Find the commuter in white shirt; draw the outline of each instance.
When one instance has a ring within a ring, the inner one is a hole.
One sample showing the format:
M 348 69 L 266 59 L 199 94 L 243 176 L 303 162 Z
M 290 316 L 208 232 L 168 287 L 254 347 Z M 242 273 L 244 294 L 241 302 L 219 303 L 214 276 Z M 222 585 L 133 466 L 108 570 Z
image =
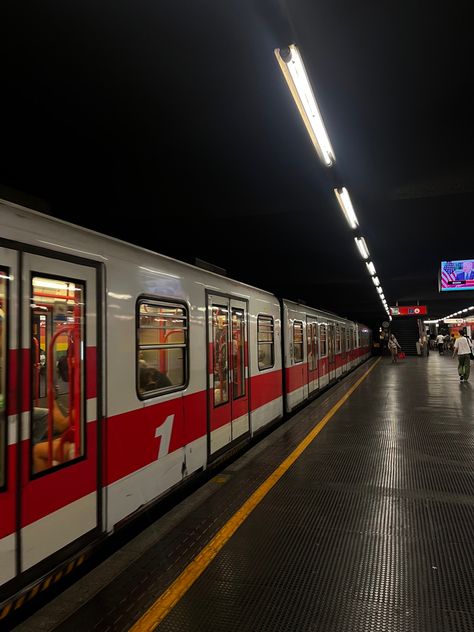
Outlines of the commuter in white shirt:
M 472 348 L 472 343 L 466 336 L 465 332 L 461 331 L 459 336 L 454 343 L 453 358 L 457 352 L 458 356 L 458 373 L 460 377 L 460 381 L 466 381 L 469 379 L 470 371 L 470 356 Z
M 444 352 L 444 337 L 442 334 L 438 334 L 436 341 L 438 348 L 439 353 L 441 356 Z

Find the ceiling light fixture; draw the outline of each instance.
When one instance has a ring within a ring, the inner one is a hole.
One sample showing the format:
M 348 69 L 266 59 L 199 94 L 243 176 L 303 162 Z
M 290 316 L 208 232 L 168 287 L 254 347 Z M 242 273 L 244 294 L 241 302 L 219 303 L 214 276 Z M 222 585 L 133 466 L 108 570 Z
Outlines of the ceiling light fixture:
M 368 271 L 371 276 L 374 276 L 376 273 L 375 267 L 373 263 L 374 262 L 366 262 L 366 264 Z
M 373 279 L 372 280 L 374 284 L 376 287 L 380 285 L 379 277 L 375 276 L 371 278 Z
M 381 286 L 377 286 L 376 289 L 380 296 L 383 292 L 382 288 Z
M 363 259 L 366 260 L 369 258 L 369 253 L 365 239 L 362 237 L 356 237 L 355 240 L 358 249 Z
M 292 44 L 288 47 L 275 50 L 275 55 L 279 64 L 292 95 L 297 105 L 311 139 L 322 162 L 329 167 L 335 162 L 335 155 L 307 75 L 299 50 L 296 45 Z
M 346 187 L 344 187 L 337 189 L 336 187 L 334 190 L 337 199 L 342 210 L 351 229 L 355 229 L 358 227 L 359 223 L 350 198 L 348 191 Z

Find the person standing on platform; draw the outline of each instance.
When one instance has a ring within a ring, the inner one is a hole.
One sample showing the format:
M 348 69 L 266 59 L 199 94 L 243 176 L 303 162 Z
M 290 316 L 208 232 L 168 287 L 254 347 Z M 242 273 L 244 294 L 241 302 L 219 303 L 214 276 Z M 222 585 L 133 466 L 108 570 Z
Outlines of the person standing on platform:
M 460 381 L 468 381 L 470 373 L 470 357 L 472 349 L 472 345 L 466 335 L 465 331 L 461 329 L 460 335 L 456 340 L 454 344 L 453 357 L 458 353 L 458 373 L 460 377 Z
M 444 336 L 440 333 L 439 333 L 436 339 L 436 342 L 438 347 L 439 355 L 445 354 L 444 353 L 444 344 L 445 340 Z
M 401 348 L 394 334 L 391 334 L 389 340 L 388 345 L 390 352 L 392 356 L 392 363 L 396 363 L 398 360 L 398 352 Z

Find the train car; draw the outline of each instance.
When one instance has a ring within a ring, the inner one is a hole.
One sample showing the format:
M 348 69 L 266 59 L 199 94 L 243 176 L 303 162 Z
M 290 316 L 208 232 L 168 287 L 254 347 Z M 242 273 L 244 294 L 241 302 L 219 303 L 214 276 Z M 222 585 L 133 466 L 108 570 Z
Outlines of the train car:
M 271 293 L 0 200 L 0 619 L 67 573 L 94 547 L 126 522 L 210 466 L 219 462 L 263 431 L 367 357 L 367 328 L 321 311 L 279 299 Z
M 267 292 L 8 203 L 0 204 L 0 602 L 98 539 L 208 465 L 283 416 L 280 308 L 278 298 Z
M 370 339 L 368 327 L 342 318 L 334 314 L 286 300 L 282 300 L 282 313 L 284 350 L 285 392 L 286 412 L 291 412 L 302 405 L 319 392 L 366 359 L 370 354 Z

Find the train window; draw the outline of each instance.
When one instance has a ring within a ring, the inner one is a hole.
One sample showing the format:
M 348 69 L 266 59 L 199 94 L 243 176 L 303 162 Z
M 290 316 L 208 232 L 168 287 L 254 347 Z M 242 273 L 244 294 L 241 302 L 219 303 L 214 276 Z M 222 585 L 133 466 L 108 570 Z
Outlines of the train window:
M 294 364 L 303 362 L 304 355 L 303 344 L 303 323 L 300 321 L 294 321 L 293 326 L 293 360 Z
M 32 280 L 31 355 L 32 372 L 31 453 L 33 474 L 47 471 L 84 455 L 84 374 L 85 288 L 83 283 L 47 277 L 34 276 Z
M 336 324 L 335 329 L 335 353 L 340 355 L 341 351 L 341 336 L 340 325 Z
M 228 336 L 229 314 L 227 306 L 212 305 L 212 333 L 213 355 L 213 375 L 214 407 L 229 402 L 228 363 Z
M 307 323 L 306 329 L 307 335 L 307 359 L 309 370 L 314 370 L 312 369 L 313 365 L 313 349 L 312 336 L 313 324 L 311 323 Z
M 232 308 L 232 360 L 233 382 L 233 400 L 245 395 L 245 319 L 243 310 L 238 308 Z
M 317 323 L 309 323 L 307 326 L 307 338 L 308 360 L 309 370 L 312 371 L 317 370 L 318 350 Z
M 259 315 L 257 321 L 258 360 L 259 371 L 274 367 L 274 322 L 273 317 L 269 316 Z
M 320 327 L 320 357 L 322 358 L 327 356 L 327 327 L 325 324 L 321 324 Z
M 137 370 L 138 394 L 141 399 L 145 399 L 157 396 L 163 392 L 169 392 L 175 389 L 182 388 L 186 382 L 188 327 L 187 309 L 181 304 L 156 302 L 151 300 L 140 300 L 138 304 L 138 341 Z
M 7 435 L 6 391 L 7 384 L 6 379 L 7 347 L 7 294 L 8 274 L 6 270 L 0 270 L 0 490 L 6 485 L 6 457 Z

